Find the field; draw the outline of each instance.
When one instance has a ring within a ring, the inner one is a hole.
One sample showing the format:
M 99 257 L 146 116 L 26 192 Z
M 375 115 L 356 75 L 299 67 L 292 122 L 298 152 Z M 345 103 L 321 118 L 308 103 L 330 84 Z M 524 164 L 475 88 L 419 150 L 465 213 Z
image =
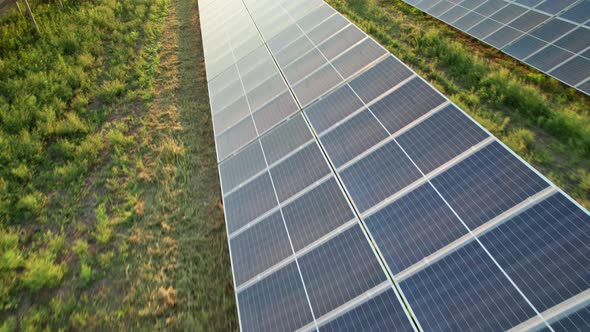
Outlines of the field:
M 237 318 L 215 156 L 196 0 L 64 0 L 64 10 L 53 1 L 38 2 L 33 7 L 42 34 L 37 35 L 27 18 L 14 9 L 0 16 L 0 331 L 75 330 L 237 330 Z M 401 1 L 328 0 L 334 6 L 436 86 L 503 141 L 587 208 L 590 204 L 590 98 L 409 7 Z
M 214 152 L 196 4 L 195 0 L 66 1 L 63 12 L 54 3 L 34 5 L 34 9 L 42 34 L 37 37 L 28 20 L 13 12 L 2 17 L 0 25 L 0 298 L 0 331 L 115 329 L 133 330 L 170 329 L 236 329 L 236 315 Z

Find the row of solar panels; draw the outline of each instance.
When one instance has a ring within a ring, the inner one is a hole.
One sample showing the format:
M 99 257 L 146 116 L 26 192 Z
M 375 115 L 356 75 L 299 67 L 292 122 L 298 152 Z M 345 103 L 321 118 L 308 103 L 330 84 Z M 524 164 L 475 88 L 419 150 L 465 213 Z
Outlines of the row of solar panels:
M 525 328 L 554 330 L 590 327 L 590 215 L 508 150 L 447 99 L 343 17 L 321 1 L 212 1 L 200 1 L 201 23 L 224 204 L 241 329 L 246 331 L 311 330 L 496 330 Z
M 404 1 L 454 27 L 492 46 L 585 93 L 590 95 L 590 1 L 585 0 L 421 0 L 404 0 Z

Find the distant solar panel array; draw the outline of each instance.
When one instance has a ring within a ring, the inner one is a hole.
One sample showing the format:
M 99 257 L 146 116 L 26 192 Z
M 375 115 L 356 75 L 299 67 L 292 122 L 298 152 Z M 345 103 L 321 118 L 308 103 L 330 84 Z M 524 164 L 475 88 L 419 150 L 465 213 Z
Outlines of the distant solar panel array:
M 581 330 L 590 328 L 590 215 L 416 74 L 323 1 L 204 0 L 199 2 L 205 59 L 240 326 L 243 331 L 334 330 L 413 331 L 420 330 Z
M 590 95 L 590 1 L 586 0 L 404 0 L 405 2 L 474 37 L 492 46 L 585 93 Z

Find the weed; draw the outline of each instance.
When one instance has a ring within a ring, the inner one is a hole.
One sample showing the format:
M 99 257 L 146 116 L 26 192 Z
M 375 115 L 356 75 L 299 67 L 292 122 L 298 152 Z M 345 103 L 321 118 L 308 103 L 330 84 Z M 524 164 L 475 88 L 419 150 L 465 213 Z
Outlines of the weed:
M 33 253 L 25 262 L 25 272 L 22 274 L 21 279 L 23 286 L 33 291 L 37 291 L 44 287 L 50 287 L 48 288 L 56 287 L 61 281 L 67 269 L 65 265 L 55 263 L 55 256 L 48 250 L 41 250 L 43 251 Z

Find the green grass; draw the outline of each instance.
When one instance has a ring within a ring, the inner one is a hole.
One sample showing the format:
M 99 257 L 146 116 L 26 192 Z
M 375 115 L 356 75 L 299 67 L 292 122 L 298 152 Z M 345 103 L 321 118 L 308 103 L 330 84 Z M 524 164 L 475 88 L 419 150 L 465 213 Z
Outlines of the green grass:
M 63 12 L 54 3 L 34 5 L 34 9 L 42 34 L 36 37 L 28 20 L 14 12 L 0 18 L 0 164 L 7 167 L 0 168 L 0 331 L 75 330 L 237 330 L 237 319 L 219 188 L 197 10 L 196 0 L 111 0 L 77 1 L 69 0 Z
M 327 0 L 330 4 L 370 34 L 396 56 L 409 65 L 516 152 L 586 207 L 590 209 L 590 98 L 494 49 L 475 40 L 399 0 Z

